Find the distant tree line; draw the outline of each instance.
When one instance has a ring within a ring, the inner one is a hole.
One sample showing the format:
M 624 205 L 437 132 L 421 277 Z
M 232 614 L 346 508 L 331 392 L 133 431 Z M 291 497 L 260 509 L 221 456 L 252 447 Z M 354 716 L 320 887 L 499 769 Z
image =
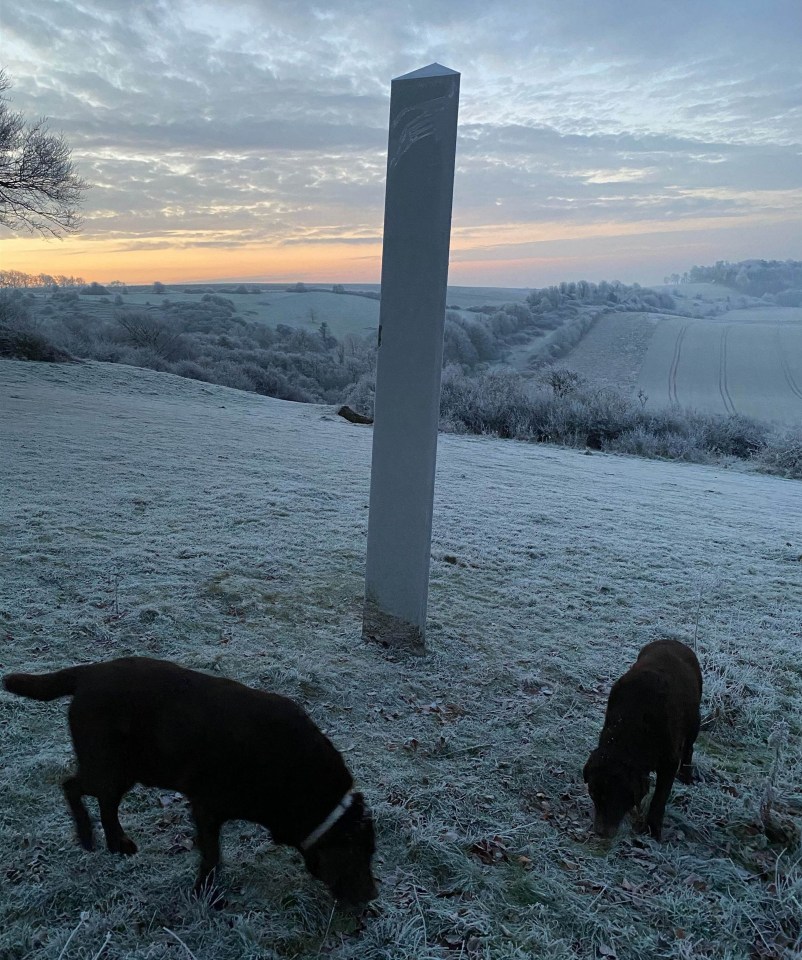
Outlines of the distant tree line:
M 63 275 L 51 275 L 43 273 L 34 275 L 14 270 L 0 270 L 0 288 L 39 289 L 70 288 L 82 287 L 86 282 L 83 278 Z
M 774 296 L 777 303 L 781 305 L 792 306 L 802 305 L 802 261 L 792 260 L 780 261 L 776 260 L 751 259 L 733 263 L 725 260 L 717 261 L 713 266 L 695 266 L 681 276 L 674 274 L 670 278 L 666 278 L 667 282 L 711 283 L 734 288 L 741 293 L 755 297 Z M 793 293 L 792 297 L 782 296 L 787 293 Z

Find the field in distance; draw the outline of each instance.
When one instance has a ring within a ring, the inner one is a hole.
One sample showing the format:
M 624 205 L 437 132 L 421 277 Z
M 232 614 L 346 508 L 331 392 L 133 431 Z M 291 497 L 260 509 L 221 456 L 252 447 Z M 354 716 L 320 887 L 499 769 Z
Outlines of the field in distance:
M 747 302 L 734 290 L 710 284 L 687 284 L 676 287 L 658 287 L 676 298 L 678 308 L 691 315 L 677 316 L 610 312 L 602 317 L 564 360 L 563 365 L 592 380 L 599 380 L 645 396 L 648 407 L 676 405 L 716 414 L 742 414 L 765 420 L 802 424 L 802 308 L 763 305 L 758 301 Z M 714 315 L 703 316 L 712 306 L 720 310 Z

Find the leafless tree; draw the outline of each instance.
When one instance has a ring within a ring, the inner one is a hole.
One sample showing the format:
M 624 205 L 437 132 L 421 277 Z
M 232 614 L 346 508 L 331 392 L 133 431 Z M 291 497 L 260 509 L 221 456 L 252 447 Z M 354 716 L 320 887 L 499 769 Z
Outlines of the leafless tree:
M 22 113 L 10 109 L 8 99 L 1 94 L 12 85 L 5 72 L 0 69 L 0 225 L 53 237 L 77 230 L 81 224 L 78 208 L 88 185 L 75 171 L 70 149 L 62 135 L 50 132 L 45 118 L 28 123 Z

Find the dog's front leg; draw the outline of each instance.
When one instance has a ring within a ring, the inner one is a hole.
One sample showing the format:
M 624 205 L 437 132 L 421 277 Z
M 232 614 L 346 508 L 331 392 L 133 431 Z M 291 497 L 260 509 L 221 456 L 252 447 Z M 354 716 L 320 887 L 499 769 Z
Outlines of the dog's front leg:
M 658 768 L 655 789 L 650 805 L 647 817 L 647 825 L 649 832 L 654 839 L 659 841 L 661 837 L 662 827 L 666 804 L 671 791 L 678 764 L 678 759 L 667 764 L 663 764 Z
M 214 888 L 219 877 L 221 856 L 220 851 L 220 831 L 222 823 L 220 819 L 199 800 L 193 799 L 191 803 L 193 815 L 196 825 L 196 840 L 201 856 L 198 878 L 195 885 L 195 894 L 200 896 L 205 894 Z

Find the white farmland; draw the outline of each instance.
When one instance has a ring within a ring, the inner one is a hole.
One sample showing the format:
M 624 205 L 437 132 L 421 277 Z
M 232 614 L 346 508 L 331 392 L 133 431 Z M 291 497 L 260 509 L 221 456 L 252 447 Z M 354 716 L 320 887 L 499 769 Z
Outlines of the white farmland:
M 718 414 L 739 413 L 766 420 L 794 423 L 802 422 L 802 310 L 755 309 L 748 311 L 732 311 L 715 318 L 697 319 L 678 317 L 667 318 L 657 324 L 637 378 L 636 387 L 644 392 L 653 406 L 672 404 Z

